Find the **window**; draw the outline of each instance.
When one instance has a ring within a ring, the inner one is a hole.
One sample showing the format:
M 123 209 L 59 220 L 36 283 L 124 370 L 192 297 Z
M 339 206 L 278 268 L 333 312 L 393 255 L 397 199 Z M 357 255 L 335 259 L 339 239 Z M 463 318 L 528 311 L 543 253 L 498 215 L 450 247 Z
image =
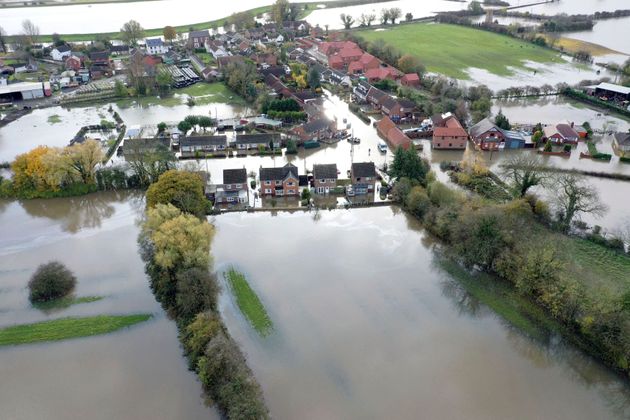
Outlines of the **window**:
M 289 182 L 288 181 L 287 186 L 290 187 L 294 186 L 294 182 Z
M 266 181 L 264 182 L 266 186 L 267 184 L 268 186 L 271 185 L 271 181 Z
M 452 147 L 452 143 L 449 143 L 449 147 Z
M 325 183 L 326 181 L 326 179 L 322 179 L 321 178 L 320 183 Z
M 236 189 L 240 189 L 242 188 L 242 184 L 236 184 L 235 187 Z
M 265 190 L 265 194 L 271 194 L 272 190 L 270 189 L 265 189 L 264 192 Z
M 282 185 L 282 181 L 276 180 L 275 183 L 276 186 L 278 186 Z

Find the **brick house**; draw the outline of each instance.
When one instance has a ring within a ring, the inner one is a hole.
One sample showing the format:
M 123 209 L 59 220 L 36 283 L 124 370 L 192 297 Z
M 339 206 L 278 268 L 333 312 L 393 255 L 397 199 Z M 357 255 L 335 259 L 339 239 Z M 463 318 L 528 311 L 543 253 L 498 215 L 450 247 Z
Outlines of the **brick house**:
M 485 118 L 473 126 L 469 131 L 472 140 L 481 150 L 494 150 L 498 149 L 500 143 L 505 142 L 505 137 L 501 129 L 495 125 L 492 121 L 487 118 Z
M 279 168 L 260 168 L 259 174 L 261 183 L 260 192 L 262 196 L 297 196 L 299 192 L 299 179 L 298 168 L 289 163 L 284 166 Z
M 338 173 L 336 164 L 315 164 L 313 167 L 313 175 L 315 192 L 318 194 L 327 194 L 337 186 Z
M 351 181 L 355 194 L 361 195 L 362 194 L 366 194 L 374 191 L 374 187 L 376 180 L 376 170 L 373 162 L 362 162 L 360 163 L 353 163 L 351 167 Z
M 208 30 L 202 30 L 200 31 L 193 31 L 189 32 L 188 36 L 188 40 L 187 42 L 188 48 L 195 49 L 205 48 L 206 41 L 210 40 L 210 35 Z
M 293 129 L 292 133 L 298 136 L 302 142 L 312 140 L 319 140 L 331 138 L 333 134 L 336 130 L 334 121 L 329 120 L 324 117 L 315 119 Z
M 570 124 L 565 123 L 555 124 L 557 125 L 545 126 L 543 130 L 544 132 L 544 138 L 549 140 L 557 144 L 577 144 L 579 139 L 579 135 Z
M 75 55 L 72 55 L 66 59 L 65 62 L 65 68 L 68 70 L 73 70 L 78 72 L 81 68 L 82 66 L 82 62 L 81 58 Z
M 386 140 L 391 146 L 394 149 L 401 147 L 407 151 L 411 146 L 411 139 L 400 130 L 389 117 L 386 116 L 378 122 L 376 127 L 378 134 Z
M 412 73 L 408 74 L 405 74 L 401 79 L 401 83 L 403 86 L 414 87 L 419 87 L 420 85 L 420 79 L 417 73 Z
M 188 157 L 193 156 L 196 154 L 203 154 L 226 150 L 227 146 L 227 137 L 224 135 L 220 135 L 216 136 L 196 136 L 182 137 L 180 140 L 180 150 L 183 157 Z
M 377 109 L 381 109 L 382 103 L 389 97 L 386 93 L 375 87 L 371 87 L 366 96 L 366 101 L 371 104 Z
M 455 116 L 451 115 L 442 120 L 442 125 L 434 127 L 432 142 L 432 148 L 437 149 L 450 149 L 461 150 L 466 149 L 468 134 L 461 125 Z
M 410 117 L 416 107 L 414 102 L 406 99 L 396 99 L 388 95 L 381 102 L 381 111 L 393 120 L 399 120 L 408 117 Z
M 365 72 L 365 76 L 369 83 L 373 83 L 387 79 L 392 80 L 397 80 L 400 76 L 400 72 L 396 69 L 390 66 L 386 67 L 382 67 L 370 69 Z

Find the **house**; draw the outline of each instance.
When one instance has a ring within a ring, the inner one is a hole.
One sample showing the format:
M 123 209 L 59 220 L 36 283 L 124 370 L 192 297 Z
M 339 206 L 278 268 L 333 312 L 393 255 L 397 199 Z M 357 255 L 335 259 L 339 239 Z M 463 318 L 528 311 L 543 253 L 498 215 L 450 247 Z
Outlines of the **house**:
M 380 109 L 382 105 L 383 101 L 384 101 L 389 97 L 386 93 L 375 87 L 371 87 L 366 96 L 366 99 L 368 103 L 372 104 L 375 108 Z
M 130 49 L 129 46 L 125 45 L 112 45 L 110 49 L 111 56 L 112 55 L 117 56 L 122 55 L 126 55 L 128 54 Z
M 263 134 L 240 134 L 236 136 L 235 143 L 235 147 L 239 150 L 247 150 L 263 148 L 266 150 L 271 149 L 277 149 L 281 146 L 279 134 L 273 134 L 265 133 Z
M 79 71 L 80 70 L 82 66 L 82 62 L 81 58 L 75 55 L 71 55 L 65 59 L 65 68 L 66 70 L 70 70 Z
M 367 70 L 365 73 L 365 77 L 366 77 L 369 83 L 373 83 L 387 79 L 391 80 L 395 80 L 400 77 L 400 72 L 396 69 L 390 66 L 386 67 L 381 67 Z
M 456 117 L 449 113 L 445 115 L 434 123 L 434 127 L 432 141 L 432 148 L 437 149 L 448 149 L 461 150 L 466 149 L 468 134 L 464 129 Z
M 109 67 L 110 65 L 110 55 L 109 51 L 100 51 L 96 52 L 91 52 L 89 58 L 93 66 L 94 65 L 100 65 Z
M 469 131 L 472 140 L 481 150 L 495 150 L 499 148 L 500 143 L 505 142 L 505 137 L 503 131 L 498 127 L 489 119 L 485 118 L 473 126 Z
M 376 127 L 378 134 L 386 140 L 390 145 L 394 149 L 401 147 L 406 150 L 410 148 L 412 144 L 411 139 L 401 131 L 389 117 L 386 116 L 378 122 Z
M 183 157 L 188 157 L 203 154 L 226 150 L 227 146 L 227 139 L 225 135 L 208 136 L 204 135 L 198 136 L 189 136 L 180 138 L 180 150 Z
M 327 81 L 333 84 L 338 85 L 345 86 L 349 87 L 352 86 L 352 82 L 351 77 L 341 71 L 335 70 L 327 70 L 330 72 L 327 76 Z M 325 74 L 322 71 L 321 75 Z
M 557 124 L 545 126 L 543 130 L 544 136 L 543 138 L 557 144 L 577 144 L 579 139 L 579 134 L 573 129 L 572 124 L 562 123 Z
M 211 54 L 216 59 L 220 58 L 221 57 L 226 57 L 230 55 L 231 55 L 224 46 L 217 42 L 210 40 L 204 44 L 206 51 L 207 52 Z
M 269 53 L 263 53 L 259 54 L 255 54 L 250 57 L 256 64 L 261 65 L 273 66 L 277 66 L 277 58 L 275 54 Z
M 336 164 L 315 164 L 313 167 L 313 175 L 315 192 L 319 194 L 328 194 L 331 190 L 335 189 L 337 185 L 338 173 Z
M 614 148 L 620 153 L 625 156 L 626 154 L 630 153 L 630 132 L 626 132 L 622 133 L 618 132 L 613 134 L 612 135 L 613 139 L 612 143 Z
M 60 46 L 53 48 L 50 53 L 52 60 L 57 61 L 63 62 L 65 58 L 66 58 L 72 55 L 71 47 L 69 45 L 65 44 Z
M 368 53 L 363 53 L 358 60 L 351 62 L 348 66 L 348 73 L 355 75 L 364 73 L 371 69 L 378 69 L 381 65 L 380 60 Z
M 214 194 L 214 200 L 215 204 L 230 203 L 248 203 L 249 191 L 247 180 L 247 173 L 245 168 L 239 169 L 223 169 L 223 184 L 217 185 Z
M 167 53 L 169 50 L 169 46 L 164 43 L 161 38 L 153 38 L 151 39 L 146 39 L 146 50 L 148 54 L 155 55 L 159 55 Z
M 221 73 L 215 68 L 208 66 L 203 69 L 202 68 L 201 74 L 205 81 L 210 82 L 214 82 L 221 78 Z
M 410 74 L 405 74 L 401 79 L 401 83 L 403 86 L 414 87 L 419 87 L 420 85 L 420 79 L 418 74 L 416 73 L 408 73 Z
M 366 82 L 362 80 L 360 80 L 353 90 L 353 93 L 357 101 L 363 103 L 367 102 L 367 96 L 372 86 L 370 85 Z
M 210 35 L 208 30 L 203 30 L 199 31 L 193 31 L 189 32 L 187 44 L 188 48 L 193 49 L 200 49 L 204 48 L 206 42 L 210 39 Z
M 381 111 L 390 118 L 395 121 L 399 121 L 404 118 L 411 116 L 416 106 L 414 102 L 406 99 L 396 99 L 388 95 L 381 101 Z
M 324 117 L 319 117 L 293 129 L 292 132 L 299 137 L 302 142 L 313 140 L 330 139 L 335 131 L 335 123 Z
M 229 55 L 231 56 L 226 56 L 218 57 L 217 60 L 217 64 L 219 69 L 223 69 L 227 67 L 229 64 L 236 63 L 243 63 L 244 61 L 244 57 L 239 55 Z
M 376 170 L 373 162 L 361 162 L 359 163 L 352 163 L 351 170 L 351 181 L 355 194 L 361 195 L 374 191 L 374 187 L 376 180 Z
M 260 168 L 259 174 L 261 183 L 260 192 L 262 196 L 297 196 L 299 191 L 299 179 L 298 168 L 289 163 L 284 166 L 279 168 Z

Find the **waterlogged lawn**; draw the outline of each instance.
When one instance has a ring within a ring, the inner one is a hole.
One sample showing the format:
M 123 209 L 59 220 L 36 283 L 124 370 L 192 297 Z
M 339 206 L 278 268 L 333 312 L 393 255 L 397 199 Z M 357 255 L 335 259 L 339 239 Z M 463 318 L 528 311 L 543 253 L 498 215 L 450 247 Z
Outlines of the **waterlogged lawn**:
M 61 123 L 62 120 L 60 116 L 56 114 L 52 115 L 50 115 L 47 120 L 48 123 L 50 124 L 54 124 Z
M 460 79 L 468 79 L 469 77 L 465 70 L 470 67 L 484 69 L 499 76 L 511 76 L 512 72 L 509 67 L 526 69 L 526 61 L 543 63 L 564 62 L 554 51 L 502 35 L 457 25 L 420 23 L 418 24 L 401 25 L 383 31 L 365 30 L 360 31 L 356 34 L 369 41 L 381 39 L 402 53 L 417 56 L 430 72 L 434 72 Z
M 116 331 L 150 319 L 152 315 L 148 314 L 136 314 L 132 315 L 120 315 L 118 316 L 106 315 L 78 318 L 66 318 L 30 324 L 12 326 L 0 329 L 0 346 L 26 344 L 51 341 L 55 341 L 104 334 Z
M 154 105 L 159 105 L 169 107 L 187 104 L 188 97 L 193 97 L 196 105 L 203 105 L 213 103 L 220 103 L 243 106 L 248 104 L 242 97 L 231 91 L 225 84 L 219 82 L 213 83 L 208 83 L 200 82 L 185 88 L 172 90 L 170 94 L 163 97 L 154 96 L 138 97 L 133 97 L 117 100 L 116 103 L 120 108 L 127 108 L 133 106 L 148 107 Z
M 236 299 L 236 303 L 241 311 L 256 331 L 263 336 L 268 335 L 274 327 L 262 303 L 256 294 L 251 288 L 244 275 L 231 267 L 224 275 Z
M 49 310 L 56 310 L 65 309 L 69 307 L 74 305 L 95 302 L 103 299 L 103 296 L 94 296 L 74 297 L 71 296 L 51 301 L 33 304 L 38 309 L 46 311 Z

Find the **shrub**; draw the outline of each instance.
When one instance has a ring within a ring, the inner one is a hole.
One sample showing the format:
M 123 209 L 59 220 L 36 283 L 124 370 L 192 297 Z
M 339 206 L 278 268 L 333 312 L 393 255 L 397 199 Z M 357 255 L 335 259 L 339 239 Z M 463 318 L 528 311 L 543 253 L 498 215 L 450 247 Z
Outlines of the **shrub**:
M 53 261 L 48 263 L 40 265 L 35 272 L 28 283 L 29 293 L 29 298 L 31 302 L 45 302 L 63 297 L 72 292 L 76 284 L 76 278 L 73 273 L 58 261 Z
M 405 203 L 408 211 L 418 218 L 422 219 L 429 209 L 431 205 L 431 202 L 424 188 L 420 187 L 413 187 L 407 196 Z
M 218 293 L 218 284 L 211 276 L 208 270 L 196 267 L 185 269 L 177 273 L 176 277 L 177 281 L 176 286 L 176 306 L 179 317 L 186 323 L 190 322 L 197 314 L 209 309 L 216 310 L 216 297 Z

